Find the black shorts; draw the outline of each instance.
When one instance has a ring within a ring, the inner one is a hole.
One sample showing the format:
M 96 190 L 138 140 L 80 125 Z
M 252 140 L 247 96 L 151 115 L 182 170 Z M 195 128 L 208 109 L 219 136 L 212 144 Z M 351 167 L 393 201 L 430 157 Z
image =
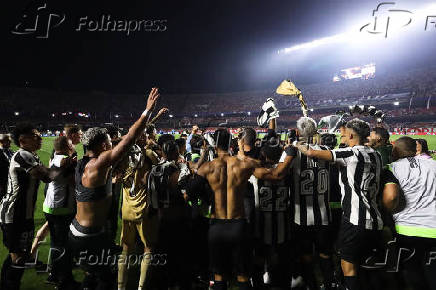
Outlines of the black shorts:
M 341 225 L 340 229 L 337 243 L 338 251 L 340 258 L 348 262 L 355 264 L 362 264 L 365 259 L 372 256 L 373 250 L 378 249 L 378 243 L 381 238 L 382 231 L 376 230 L 368 230 L 358 226 L 352 224 L 348 221 L 343 219 Z
M 0 224 L 3 232 L 3 242 L 5 246 L 9 251 L 11 253 L 30 253 L 31 248 L 34 237 L 34 220 L 28 220 L 18 223 L 4 224 Z
M 246 219 L 233 219 L 227 220 L 211 219 L 208 237 L 209 245 L 209 252 L 211 271 L 215 274 L 228 274 L 232 272 L 237 275 L 246 275 L 250 272 L 249 267 L 252 261 L 252 251 L 249 229 Z
M 86 270 L 87 272 L 92 273 L 98 276 L 111 275 L 112 269 L 117 269 L 117 258 L 120 252 L 111 239 L 109 234 L 102 230 L 104 228 L 94 228 L 84 227 L 77 223 L 77 222 L 74 218 L 70 228 L 68 240 L 68 246 L 73 256 L 76 260 L 76 264 Z
M 308 255 L 313 255 L 314 251 L 318 253 L 329 255 L 333 253 L 333 245 L 332 230 L 331 226 L 304 226 L 294 225 L 293 230 L 293 239 L 296 245 L 297 254 Z

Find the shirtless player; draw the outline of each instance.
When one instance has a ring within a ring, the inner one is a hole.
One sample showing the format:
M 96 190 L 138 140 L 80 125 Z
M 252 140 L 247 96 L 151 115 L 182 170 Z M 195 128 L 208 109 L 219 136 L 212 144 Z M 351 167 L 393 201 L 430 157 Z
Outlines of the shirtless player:
M 74 255 L 79 256 L 78 261 L 80 265 L 85 267 L 87 271 L 97 277 L 98 289 L 109 289 L 115 285 L 115 275 L 111 274 L 107 256 L 109 251 L 113 247 L 113 243 L 107 236 L 104 230 L 111 204 L 112 176 L 111 171 L 114 164 L 122 159 L 123 154 L 125 154 L 143 132 L 147 124 L 151 111 L 159 96 L 158 89 L 154 87 L 149 94 L 146 109 L 117 146 L 113 148 L 106 129 L 100 128 L 91 128 L 87 130 L 82 139 L 82 143 L 87 147 L 87 155 L 80 160 L 76 168 L 76 187 L 77 213 L 70 226 L 69 243 Z M 95 264 L 95 259 L 105 259 L 99 261 Z
M 195 188 L 200 189 L 208 182 L 214 194 L 214 205 L 209 233 L 209 241 L 211 265 L 215 280 L 214 289 L 227 289 L 227 284 L 223 276 L 230 269 L 236 272 L 239 289 L 249 289 L 248 267 L 250 260 L 249 233 L 244 207 L 244 197 L 247 187 L 248 180 L 252 174 L 261 179 L 281 179 L 286 172 L 292 160 L 291 156 L 286 157 L 285 162 L 274 169 L 260 168 L 260 161 L 244 155 L 244 142 L 256 136 L 254 129 L 246 128 L 242 132 L 238 142 L 239 152 L 237 156 L 229 156 L 228 149 L 232 138 L 226 129 L 218 129 L 214 136 L 218 154 L 218 158 L 203 165 L 198 171 L 196 177 Z M 296 149 L 289 147 L 286 150 L 289 155 L 294 155 L 291 151 Z

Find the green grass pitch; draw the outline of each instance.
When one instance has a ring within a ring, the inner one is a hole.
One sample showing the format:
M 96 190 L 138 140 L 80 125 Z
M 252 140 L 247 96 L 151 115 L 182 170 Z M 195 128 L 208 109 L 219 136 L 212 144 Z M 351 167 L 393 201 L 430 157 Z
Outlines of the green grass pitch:
M 45 284 L 44 282 L 47 277 L 47 273 L 37 274 L 34 269 L 25 270 L 25 272 L 22 280 L 21 289 L 28 290 L 50 289 L 54 289 L 53 286 Z M 38 192 L 38 198 L 36 203 L 35 216 L 35 224 L 36 230 L 40 228 L 43 223 L 44 225 L 45 219 L 42 210 L 42 206 L 44 198 L 43 190 L 45 185 L 42 182 Z M 48 167 L 49 158 L 53 148 L 52 144 L 53 138 L 48 137 L 44 138 L 42 148 L 38 152 L 39 157 L 44 164 Z M 46 263 L 49 249 L 49 236 L 45 243 L 40 246 L 38 259 Z M 427 140 L 430 150 L 436 150 L 436 136 L 410 136 L 414 138 L 424 138 Z M 1 266 L 8 252 L 7 251 L 2 242 L 2 235 L 0 241 L 0 264 Z M 80 270 L 76 269 L 74 272 L 76 279 L 80 280 L 83 275 Z M 77 150 L 80 159 L 83 154 L 83 148 L 78 145 Z M 390 140 L 395 140 L 402 136 L 396 135 L 392 135 Z M 135 289 L 134 282 L 131 289 Z M 18 148 L 14 147 L 12 148 L 15 150 Z M 120 229 L 120 222 L 119 224 L 119 231 Z M 133 279 L 136 277 L 130 277 Z

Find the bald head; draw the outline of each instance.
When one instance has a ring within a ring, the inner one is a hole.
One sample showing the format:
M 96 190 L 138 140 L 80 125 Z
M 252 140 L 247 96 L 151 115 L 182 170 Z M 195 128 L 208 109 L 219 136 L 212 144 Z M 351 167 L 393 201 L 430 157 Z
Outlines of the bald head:
M 392 155 L 394 161 L 395 161 L 399 159 L 408 157 L 412 157 L 416 155 L 416 140 L 412 138 L 405 136 L 404 136 L 395 141 L 393 148 Z

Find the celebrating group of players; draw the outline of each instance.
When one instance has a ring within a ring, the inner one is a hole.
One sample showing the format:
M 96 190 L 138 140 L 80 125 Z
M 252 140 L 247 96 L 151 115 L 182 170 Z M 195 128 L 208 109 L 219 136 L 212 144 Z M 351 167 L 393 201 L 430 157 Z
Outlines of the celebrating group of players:
M 268 134 L 260 141 L 254 128 L 242 128 L 235 139 L 226 128 L 219 128 L 212 134 L 201 135 L 195 126 L 191 134 L 176 140 L 172 135 L 164 134 L 157 139 L 153 122 L 167 111 L 163 108 L 152 121 L 150 117 L 159 97 L 158 89 L 152 88 L 145 111 L 124 136 L 103 128 L 91 128 L 83 133 L 77 127 L 66 130 L 66 135 L 56 138 L 49 169 L 42 164 L 36 154 L 42 143 L 39 132 L 29 124 L 17 124 L 12 137 L 19 150 L 12 154 L 3 141 L 2 156 L 8 161 L 7 182 L 1 185 L 0 218 L 4 244 L 10 251 L 1 269 L 1 289 L 19 289 L 21 277 L 35 255 L 37 245 L 34 241 L 34 212 L 39 181 L 47 182 L 43 207 L 47 222 L 46 228 L 38 231 L 35 240 L 40 241 L 49 230 L 51 238 L 51 254 L 49 282 L 56 284 L 59 289 L 79 288 L 72 274 L 73 266 L 80 266 L 86 273 L 81 288 L 89 289 L 127 289 L 129 269 L 135 264 L 140 266 L 138 289 L 199 288 L 227 289 L 233 278 L 240 289 L 291 288 L 291 277 L 298 277 L 310 289 L 357 289 L 431 289 L 434 283 L 427 274 L 436 268 L 431 249 L 436 246 L 436 162 L 417 153 L 416 141 L 408 137 L 399 138 L 392 146 L 389 142 L 389 133 L 380 126 L 371 130 L 369 124 L 359 119 L 353 119 L 338 125 L 341 135 L 340 149 L 335 149 L 337 141 L 335 134 L 318 134 L 316 124 L 312 119 L 304 117 L 297 122 L 298 135 L 285 144 L 275 131 L 278 114 L 270 114 Z M 120 247 L 115 244 L 120 193 L 122 197 Z M 85 150 L 83 158 L 78 161 L 74 146 L 81 140 Z M 387 274 L 388 267 L 397 267 L 400 271 Z M 389 264 L 395 260 L 399 265 Z

